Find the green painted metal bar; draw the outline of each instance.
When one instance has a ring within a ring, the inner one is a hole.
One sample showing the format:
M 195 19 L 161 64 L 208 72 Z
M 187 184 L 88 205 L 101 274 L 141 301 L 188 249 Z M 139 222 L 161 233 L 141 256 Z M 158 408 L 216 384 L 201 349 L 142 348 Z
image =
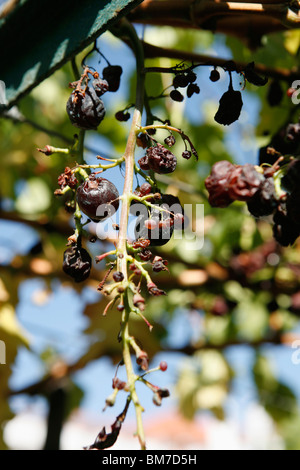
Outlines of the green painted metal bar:
M 87 46 L 133 8 L 142 2 L 141 0 L 21 0 L 17 7 L 5 18 L 0 21 L 0 80 L 5 83 L 7 104 L 0 103 L 0 113 L 14 105 L 32 89 Z

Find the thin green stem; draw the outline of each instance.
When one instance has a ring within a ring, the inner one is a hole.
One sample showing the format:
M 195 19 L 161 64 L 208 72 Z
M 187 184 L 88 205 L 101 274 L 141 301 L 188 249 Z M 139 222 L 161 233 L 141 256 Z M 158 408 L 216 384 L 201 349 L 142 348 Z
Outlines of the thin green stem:
M 122 199 L 122 204 L 119 227 L 119 234 L 117 246 L 117 270 L 123 273 L 125 286 L 128 279 L 127 264 L 128 266 L 127 249 L 127 240 L 128 220 L 133 186 L 135 163 L 135 159 L 134 155 L 135 151 L 137 134 L 136 129 L 140 127 L 143 107 L 144 89 L 144 75 L 142 72 L 144 66 L 143 49 L 135 30 L 126 20 L 123 20 L 118 34 L 128 36 L 131 42 L 136 56 L 137 81 L 136 88 L 136 102 L 129 134 L 124 154 L 125 166 L 125 178 Z M 142 451 L 145 449 L 145 438 L 142 417 L 143 408 L 139 402 L 138 396 L 135 388 L 136 376 L 133 369 L 130 352 L 129 318 L 131 311 L 128 284 L 123 296 L 124 308 L 122 315 L 122 324 L 121 333 L 123 353 L 123 360 L 125 365 L 130 396 L 134 404 L 136 417 L 137 429 L 137 434 Z
M 130 352 L 131 337 L 129 333 L 129 316 L 131 311 L 130 306 L 128 300 L 128 292 L 124 297 L 124 308 L 122 319 L 122 330 L 123 358 L 126 370 L 128 387 L 129 388 L 130 396 L 134 404 L 135 408 L 137 427 L 137 434 L 140 444 L 142 450 L 145 450 L 145 438 L 142 419 L 142 415 L 143 409 L 139 401 L 135 386 L 137 378 L 136 374 L 134 372 Z
M 142 274 L 145 278 L 147 282 L 147 283 L 152 282 L 152 280 L 147 270 L 143 267 L 143 263 L 140 262 L 131 256 L 129 255 L 127 255 L 127 259 L 129 262 L 134 263 L 136 267 L 140 270 Z
M 101 169 L 105 170 L 113 168 L 120 165 L 124 162 L 124 157 L 122 157 L 122 158 L 114 160 L 112 163 L 106 165 L 100 164 L 90 164 L 92 165 L 86 164 L 81 164 L 77 166 L 84 169 Z

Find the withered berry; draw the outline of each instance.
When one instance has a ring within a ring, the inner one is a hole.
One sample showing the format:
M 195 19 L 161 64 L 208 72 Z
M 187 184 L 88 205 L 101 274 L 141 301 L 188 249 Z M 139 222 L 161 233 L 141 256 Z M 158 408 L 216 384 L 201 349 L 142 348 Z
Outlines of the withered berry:
M 196 73 L 194 71 L 190 70 L 187 73 L 187 77 L 190 84 L 196 81 L 197 77 Z
M 209 194 L 208 201 L 212 207 L 217 207 L 224 208 L 230 205 L 233 202 L 228 193 L 228 179 L 235 166 L 231 163 L 227 161 L 219 161 L 214 164 L 211 170 L 211 174 L 206 178 L 205 182 L 205 186 Z
M 172 135 L 170 135 L 164 139 L 164 143 L 170 147 L 172 147 L 176 142 L 176 140 L 174 136 Z
M 192 155 L 191 151 L 186 150 L 182 152 L 182 157 L 188 160 L 189 159 L 190 159 Z
M 120 78 L 122 74 L 122 67 L 117 65 L 109 65 L 103 69 L 103 79 L 105 79 L 108 83 L 110 92 L 115 92 L 119 89 L 120 83 Z
M 143 261 L 149 261 L 151 259 L 153 255 L 151 251 L 145 248 L 143 248 L 139 254 L 140 259 Z
M 214 69 L 213 69 L 210 74 L 210 77 L 209 77 L 212 82 L 215 82 L 219 80 L 220 78 L 220 74 L 218 70 Z
M 174 219 L 177 214 L 183 214 L 183 209 L 178 198 L 172 195 L 167 194 L 162 196 L 161 200 L 157 203 L 155 208 L 152 207 L 151 210 L 141 211 L 141 215 L 138 217 L 135 228 L 135 237 L 149 240 L 151 246 L 161 246 L 166 244 L 172 236 L 174 229 Z M 178 225 L 178 220 L 176 228 L 182 228 L 184 223 L 184 217 Z
M 277 206 L 277 202 L 275 194 L 275 188 L 273 178 L 266 178 L 262 183 L 259 189 L 254 195 L 247 203 L 248 209 L 251 214 L 255 217 L 260 217 L 270 215 L 273 213 Z
M 123 110 L 115 113 L 115 117 L 118 121 L 123 122 L 127 122 L 130 118 L 130 113 L 127 111 L 123 111 Z
M 92 83 L 93 88 L 94 88 L 97 95 L 99 97 L 101 96 L 108 91 L 109 87 L 108 81 L 97 78 Z
M 147 148 L 150 140 L 149 136 L 146 134 L 141 132 L 137 135 L 137 139 L 136 140 L 137 146 L 144 148 L 144 149 Z
M 105 108 L 102 100 L 98 96 L 94 88 L 88 87 L 85 91 L 75 90 L 72 93 L 67 102 L 66 109 L 71 122 L 76 127 L 85 130 L 96 130 L 103 119 L 105 115 Z
M 183 88 L 187 87 L 190 82 L 190 80 L 187 74 L 183 73 L 180 73 L 176 75 L 173 80 L 173 84 L 174 88 Z
M 287 141 L 297 143 L 299 143 L 300 139 L 300 123 L 297 123 L 293 124 L 288 124 L 287 128 L 286 129 L 286 137 Z
M 178 91 L 180 90 L 175 89 L 170 92 L 170 98 L 174 101 L 178 102 L 182 102 L 184 100 L 184 96 Z
M 157 143 L 156 145 L 147 149 L 145 156 L 141 158 L 138 162 L 142 170 L 152 170 L 157 173 L 161 174 L 165 174 L 173 172 L 176 168 L 177 160 L 174 154 L 167 149 L 161 144 Z
M 91 268 L 91 258 L 88 252 L 84 248 L 80 247 L 76 244 L 72 245 L 72 246 L 65 250 L 64 254 L 63 267 L 64 272 L 73 278 L 77 282 L 81 282 L 85 280 L 89 277 Z
M 98 178 L 92 173 L 87 180 L 78 187 L 77 192 L 77 201 L 81 211 L 91 219 L 96 222 L 100 221 L 112 216 L 119 207 L 119 194 L 117 189 L 114 184 L 106 179 L 98 177 Z
M 241 166 L 237 165 L 234 170 L 230 174 L 228 180 L 228 193 L 229 197 L 233 200 L 246 201 L 250 200 L 258 190 L 264 180 L 263 174 L 257 172 L 254 166 L 250 164 L 246 164 Z
M 194 83 L 190 83 L 188 86 L 187 91 L 187 97 L 189 98 L 194 94 L 198 94 L 200 93 L 200 89 L 198 85 Z
M 113 278 L 115 282 L 119 282 L 123 281 L 124 277 L 123 273 L 119 271 L 118 271 L 113 274 Z
M 223 94 L 219 102 L 219 107 L 217 112 L 214 117 L 215 121 L 223 125 L 229 125 L 236 121 L 239 118 L 243 104 L 241 95 L 240 91 L 235 91 L 230 83 L 228 91 Z

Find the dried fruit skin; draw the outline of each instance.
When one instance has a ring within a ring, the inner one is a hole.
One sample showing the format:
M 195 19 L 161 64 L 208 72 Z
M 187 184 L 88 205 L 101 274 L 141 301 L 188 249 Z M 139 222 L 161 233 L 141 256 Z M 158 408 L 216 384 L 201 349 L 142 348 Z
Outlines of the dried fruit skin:
M 223 208 L 227 207 L 232 203 L 232 199 L 230 197 L 228 193 L 228 186 L 227 182 L 230 174 L 236 168 L 233 164 L 227 161 L 219 161 L 212 166 L 211 173 L 206 179 L 205 182 L 205 186 L 209 193 L 208 201 L 212 207 L 218 207 Z
M 164 139 L 164 143 L 170 147 L 172 147 L 176 142 L 176 140 L 174 136 L 172 135 L 169 136 Z
M 263 182 L 259 189 L 251 199 L 247 202 L 248 210 L 253 216 L 258 218 L 264 216 L 271 215 L 277 207 L 277 201 L 275 195 L 275 188 L 273 178 L 266 178 Z
M 180 73 L 176 75 L 173 80 L 173 84 L 174 88 L 179 88 L 177 87 L 183 88 L 187 87 L 190 82 L 189 76 L 183 73 Z
M 189 98 L 194 94 L 198 94 L 200 93 L 200 89 L 198 85 L 194 83 L 190 83 L 187 89 L 187 97 Z
M 215 121 L 223 125 L 229 125 L 236 121 L 239 118 L 243 104 L 241 94 L 239 91 L 235 91 L 232 87 L 229 87 L 228 91 L 223 94 L 219 102 L 219 107 L 217 112 L 214 117 Z
M 123 111 L 119 111 L 115 113 L 115 117 L 118 121 L 123 122 L 127 122 L 130 118 L 130 113 Z
M 214 69 L 213 69 L 210 74 L 210 77 L 209 77 L 212 82 L 215 82 L 219 80 L 220 78 L 220 74 L 218 70 Z
M 119 89 L 120 83 L 120 79 L 122 72 L 122 67 L 117 65 L 109 65 L 103 69 L 103 79 L 107 81 L 109 86 L 109 91 L 111 92 L 115 92 Z
M 94 88 L 97 95 L 99 97 L 101 96 L 108 91 L 109 87 L 108 81 L 97 78 L 92 83 L 93 88 Z
M 68 186 L 73 189 L 75 189 L 78 182 L 75 176 L 72 171 L 69 167 L 66 167 L 64 173 L 60 174 L 58 178 L 58 183 L 61 189 L 63 189 L 67 186 Z
M 170 92 L 170 97 L 173 101 L 182 102 L 184 100 L 184 96 L 176 89 L 175 89 Z
M 88 278 L 90 274 L 91 266 L 91 258 L 88 252 L 84 248 L 73 245 L 64 252 L 63 268 L 64 272 L 73 278 L 77 282 L 81 282 Z
M 139 254 L 140 259 L 143 261 L 149 261 L 151 259 L 153 255 L 151 251 L 145 248 L 143 248 Z
M 250 164 L 246 164 L 242 166 L 237 166 L 229 176 L 228 185 L 228 192 L 229 196 L 232 200 L 247 201 L 253 197 L 260 187 L 264 179 L 263 175 L 262 175 L 256 171 L 254 166 Z
M 176 168 L 177 160 L 174 154 L 167 149 L 162 145 L 158 143 L 156 146 L 148 148 L 145 156 L 141 158 L 138 162 L 142 170 L 150 170 L 150 169 L 159 174 L 165 174 L 173 172 Z
M 77 201 L 81 211 L 95 222 L 103 220 L 113 215 L 119 206 L 119 194 L 115 185 L 106 179 L 102 178 L 97 178 L 92 173 L 89 178 L 77 188 Z
M 186 150 L 182 152 L 182 157 L 188 160 L 189 159 L 190 159 L 192 155 L 191 151 Z
M 104 105 L 102 101 L 97 95 L 96 91 L 92 88 L 87 88 L 85 92 L 79 92 L 76 90 L 73 91 L 69 98 L 67 102 L 66 109 L 71 122 L 75 127 L 85 130 L 96 130 L 99 125 L 103 119 L 105 115 L 105 109 Z
M 124 278 L 124 276 L 122 272 L 118 271 L 113 274 L 113 278 L 115 282 L 122 282 Z

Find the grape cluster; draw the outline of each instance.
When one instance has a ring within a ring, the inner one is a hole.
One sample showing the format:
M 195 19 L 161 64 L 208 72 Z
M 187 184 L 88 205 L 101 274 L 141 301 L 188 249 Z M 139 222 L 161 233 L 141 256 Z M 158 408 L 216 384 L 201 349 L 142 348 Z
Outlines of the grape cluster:
M 141 259 L 146 260 L 151 259 L 151 252 L 147 251 L 147 246 L 161 246 L 166 244 L 172 236 L 174 229 L 182 229 L 184 225 L 184 218 L 183 209 L 178 198 L 170 194 L 163 194 L 158 202 L 156 202 L 149 208 L 140 203 L 140 213 L 135 226 L 135 236 L 137 240 L 146 240 L 150 242 L 144 247 L 140 254 Z
M 281 179 L 281 193 L 279 197 L 276 193 L 274 178 L 275 170 L 271 168 L 260 168 L 249 164 L 241 165 L 234 165 L 227 161 L 220 161 L 213 165 L 210 175 L 206 178 L 205 183 L 206 188 L 209 194 L 208 200 L 212 207 L 218 207 L 223 208 L 227 207 L 235 200 L 246 202 L 249 212 L 256 218 L 273 215 L 273 234 L 275 239 L 280 245 L 285 246 L 292 245 L 300 235 L 300 220 L 299 216 L 300 196 L 299 182 L 300 176 L 300 160 L 294 159 L 286 166 L 279 170 L 285 174 Z
M 232 74 L 236 73 L 243 77 L 244 85 L 248 82 L 258 87 L 265 86 L 268 82 L 268 78 L 260 75 L 257 71 L 254 62 L 247 63 L 241 70 L 241 66 L 238 67 L 234 61 L 230 60 L 224 63 L 221 67 L 229 76 L 229 85 L 228 89 L 221 97 L 219 101 L 219 106 L 214 118 L 217 123 L 227 126 L 238 120 L 243 106 L 241 91 L 233 89 Z M 184 100 L 184 96 L 180 90 L 185 88 L 187 99 L 200 92 L 200 87 L 196 82 L 197 76 L 194 70 L 199 65 L 193 65 L 183 70 L 180 64 L 175 71 L 175 75 L 172 84 L 172 89 L 169 95 L 173 101 L 181 102 Z M 275 79 L 269 86 L 267 97 L 270 106 L 276 106 L 281 100 L 283 95 L 280 83 Z M 220 78 L 220 73 L 216 66 L 210 72 L 209 78 L 211 82 L 217 82 Z
M 138 162 L 142 170 L 152 170 L 159 174 L 166 174 L 175 171 L 177 164 L 177 159 L 175 155 L 169 150 L 160 143 L 156 143 L 156 145 L 149 147 L 146 151 L 146 155 L 140 159 Z
M 99 97 L 94 87 L 88 87 L 84 90 L 78 89 L 78 88 L 73 91 L 67 102 L 66 109 L 71 122 L 76 127 L 85 130 L 96 130 L 103 119 L 105 115 L 105 109 L 103 101 Z
M 205 186 L 209 193 L 209 201 L 212 207 L 219 207 L 224 208 L 228 206 L 235 200 L 243 201 L 247 202 L 255 195 L 264 180 L 263 175 L 256 170 L 255 166 L 249 164 L 243 165 L 234 165 L 227 161 L 219 161 L 212 166 L 211 174 L 205 179 Z
M 80 79 L 76 82 L 70 83 L 70 87 L 74 89 L 69 98 L 66 107 L 67 113 L 72 124 L 76 127 L 83 130 L 96 130 L 104 118 L 106 112 L 104 104 L 101 98 L 106 91 L 114 92 L 118 90 L 120 83 L 120 79 L 122 72 L 122 68 L 117 65 L 109 65 L 103 69 L 103 79 L 100 78 L 98 72 L 93 72 L 86 67 L 85 68 Z M 89 84 L 90 79 L 89 74 L 94 78 L 91 85 Z
M 259 165 L 266 163 L 273 165 L 276 161 L 280 155 L 300 155 L 300 123 L 299 121 L 296 123 L 289 123 L 280 128 L 276 134 L 272 137 L 268 145 L 261 148 L 259 152 Z
M 170 97 L 172 100 L 180 102 L 184 100 L 184 96 L 182 94 L 177 88 L 187 88 L 187 97 L 190 98 L 194 94 L 199 94 L 200 90 L 199 86 L 195 83 L 197 76 L 193 70 L 189 69 L 187 71 L 181 72 L 177 72 L 173 80 L 173 88 L 170 93 Z

